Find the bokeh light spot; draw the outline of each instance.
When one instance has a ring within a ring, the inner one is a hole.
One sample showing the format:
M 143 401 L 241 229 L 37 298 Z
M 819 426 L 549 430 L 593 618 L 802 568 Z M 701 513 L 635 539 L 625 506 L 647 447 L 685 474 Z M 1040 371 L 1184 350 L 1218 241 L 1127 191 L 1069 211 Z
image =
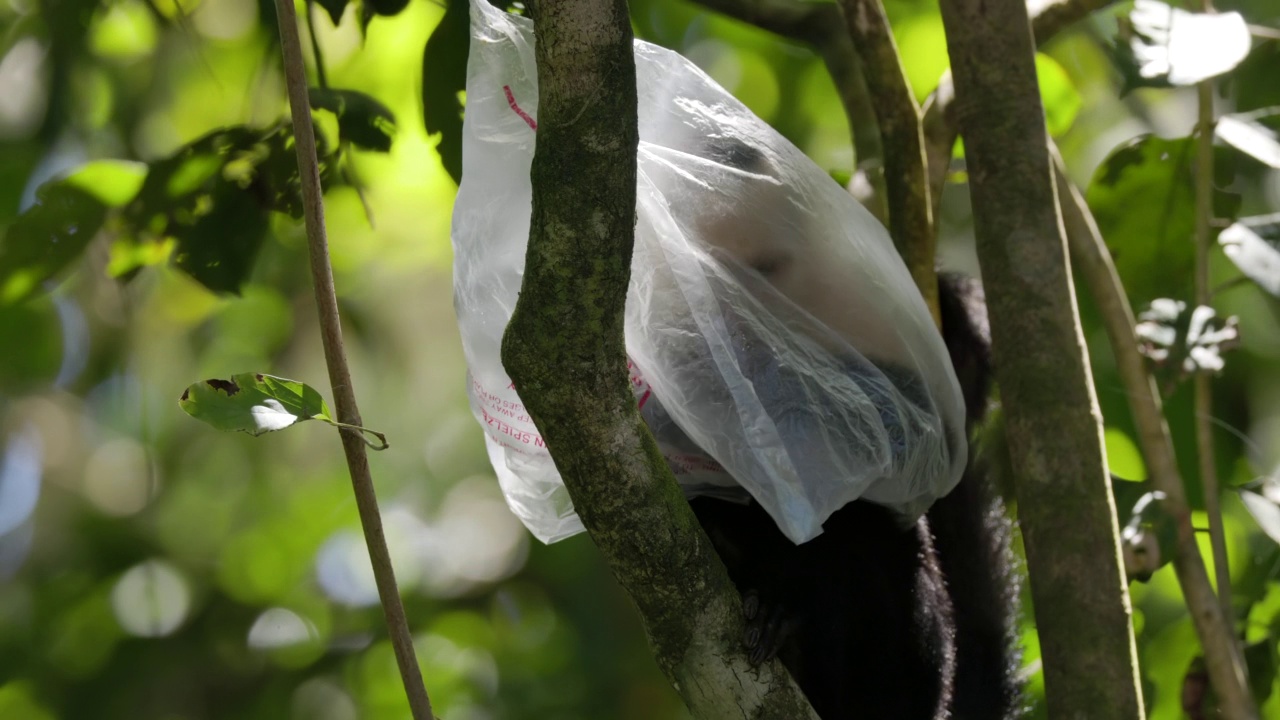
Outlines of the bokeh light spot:
M 124 573 L 111 591 L 111 602 L 117 621 L 126 632 L 141 637 L 162 637 L 173 633 L 187 617 L 191 604 L 191 594 L 186 580 L 179 570 L 163 560 L 151 560 L 139 564 Z

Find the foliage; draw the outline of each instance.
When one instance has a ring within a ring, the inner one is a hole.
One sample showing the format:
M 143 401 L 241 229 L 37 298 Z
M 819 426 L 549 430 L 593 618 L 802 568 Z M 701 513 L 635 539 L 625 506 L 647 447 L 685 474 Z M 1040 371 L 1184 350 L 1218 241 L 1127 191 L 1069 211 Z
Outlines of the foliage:
M 179 414 L 172 400 L 192 380 L 261 367 L 311 384 L 267 389 L 296 418 L 327 414 L 316 390 L 325 376 L 311 314 L 292 139 L 285 120 L 272 3 L 252 0 L 46 0 L 0 5 L 0 718 L 396 718 L 406 712 L 333 434 L 298 431 L 260 439 L 210 432 Z M 450 306 L 448 221 L 461 155 L 466 3 L 320 0 L 310 15 L 326 73 L 314 77 L 332 247 L 364 415 L 398 442 L 375 460 L 391 545 L 429 689 L 441 717 L 675 718 L 683 712 L 649 658 L 640 628 L 591 545 L 581 537 L 550 548 L 534 546 L 504 506 L 466 402 L 464 372 Z M 1150 316 L 1150 350 L 1166 354 L 1168 414 L 1184 478 L 1197 478 L 1188 372 L 1214 371 L 1216 463 L 1222 476 L 1236 615 L 1264 718 L 1280 715 L 1275 656 L 1280 630 L 1280 441 L 1280 191 L 1274 106 L 1280 106 L 1280 19 L 1270 0 L 1240 0 L 1224 7 L 1264 34 L 1186 32 L 1182 17 L 1144 1 L 1124 31 L 1108 40 L 1096 28 L 1122 26 L 1128 8 L 1107 11 L 1042 47 L 1038 63 L 1050 126 L 1086 193 L 1136 310 L 1182 302 L 1183 311 Z M 633 0 L 638 35 L 684 52 L 838 178 L 854 169 L 847 121 L 823 62 L 809 49 L 686 3 Z M 1201 682 L 1194 634 L 1172 571 L 1166 566 L 1131 588 L 1150 717 L 1177 719 Z M 1213 297 L 1196 330 L 1191 288 L 1195 117 L 1181 84 L 1210 74 L 1218 79 Z M 1090 298 L 1079 293 L 1114 472 L 1143 478 L 1125 398 Z M 890 0 L 886 6 L 916 95 L 927 96 L 948 64 L 935 4 Z M 944 265 L 974 271 L 965 186 L 951 183 L 942 197 L 940 246 Z M 1041 692 L 1034 626 L 1024 621 L 1032 700 Z M 1146 486 L 1120 482 L 1122 524 Z M 1158 536 L 1163 523 L 1148 500 L 1134 522 Z M 1195 52 L 1159 41 L 1163 32 L 1193 38 Z M 220 398 L 215 387 L 197 382 L 199 402 Z

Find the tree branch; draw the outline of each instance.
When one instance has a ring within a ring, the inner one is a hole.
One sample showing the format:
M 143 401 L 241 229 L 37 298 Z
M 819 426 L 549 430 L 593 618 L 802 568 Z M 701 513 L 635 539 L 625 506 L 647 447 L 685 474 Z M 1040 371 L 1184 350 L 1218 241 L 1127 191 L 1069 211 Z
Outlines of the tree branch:
M 1072 718 L 1144 718 L 1126 581 L 1120 557 L 1119 534 L 1102 446 L 1101 425 L 1075 303 L 1047 148 L 1044 114 L 1037 85 L 1033 41 L 1024 0 L 943 0 L 941 7 L 956 88 L 955 118 L 965 136 L 978 252 L 990 313 L 994 358 L 1000 384 L 1037 625 L 1041 643 L 1049 716 Z
M 624 306 L 630 275 L 636 206 L 637 104 L 632 36 L 625 0 L 562 0 L 540 4 L 535 20 L 539 107 L 536 147 L 531 173 L 534 200 L 522 290 L 502 343 L 502 361 L 552 455 L 582 522 L 641 613 L 657 662 L 697 718 L 817 718 L 779 661 L 752 669 L 744 650 L 741 600 L 639 414 L 628 380 L 624 340 Z
M 934 254 L 936 241 L 921 122 L 921 112 L 905 75 L 881 0 L 839 0 L 847 29 L 865 69 L 864 75 L 872 100 L 884 149 L 884 162 L 890 233 L 936 322 L 940 322 Z
M 1065 167 L 1055 147 L 1053 151 L 1058 191 L 1074 268 L 1081 273 L 1099 309 L 1133 416 L 1139 441 L 1153 486 L 1167 495 L 1162 504 L 1176 523 L 1178 542 L 1174 565 L 1203 649 L 1209 676 L 1226 718 L 1233 719 L 1257 718 L 1244 676 L 1243 663 L 1231 629 L 1217 602 L 1200 554 L 1163 407 L 1162 397 L 1140 353 L 1133 313 L 1108 249 L 1085 200 L 1066 175 Z
M 338 422 L 353 426 L 362 426 L 344 348 L 337 298 L 329 256 L 314 132 L 310 109 L 306 76 L 293 0 L 276 0 L 286 80 L 296 145 L 312 278 L 324 350 Z M 386 543 L 363 438 L 357 430 L 343 428 L 340 433 L 358 510 L 389 635 L 414 720 L 432 720 L 434 716 L 415 655 L 407 619 L 399 595 L 389 552 Z
M 930 196 L 935 218 L 948 173 L 953 149 L 959 133 L 950 108 L 955 95 L 950 71 L 940 79 L 938 88 L 925 100 L 923 121 L 928 162 Z M 1112 0 L 1057 0 L 1039 8 L 1032 21 L 1032 27 L 1037 47 L 1042 46 L 1066 28 L 1083 19 L 1093 12 L 1111 4 Z

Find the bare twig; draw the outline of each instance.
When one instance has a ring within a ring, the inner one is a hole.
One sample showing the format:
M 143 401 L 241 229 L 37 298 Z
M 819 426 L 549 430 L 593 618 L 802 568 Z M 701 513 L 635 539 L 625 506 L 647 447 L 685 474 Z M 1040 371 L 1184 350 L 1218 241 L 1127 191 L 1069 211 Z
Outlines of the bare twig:
M 354 426 L 362 426 L 344 348 L 336 292 L 329 258 L 315 137 L 311 116 L 304 62 L 293 0 L 276 0 L 286 79 L 296 144 L 312 277 L 324 351 L 338 422 Z M 383 529 L 363 438 L 358 431 L 343 428 L 340 432 L 359 514 L 391 642 L 414 720 L 433 720 L 431 705 L 415 655 L 407 619 L 399 596 Z
M 1215 460 L 1216 455 L 1211 423 L 1213 409 L 1211 375 L 1207 370 L 1199 370 L 1194 377 L 1195 430 L 1199 469 L 1209 529 L 1219 599 L 1234 639 L 1230 573 L 1220 499 L 1220 489 Z M 1209 283 L 1209 259 L 1213 214 L 1213 150 L 1214 128 L 1213 79 L 1207 79 L 1197 84 L 1198 112 L 1195 177 L 1195 305 L 1211 304 L 1211 289 Z M 1203 12 L 1213 12 L 1211 0 L 1201 0 Z
M 1112 347 L 1117 369 L 1126 391 L 1144 457 L 1153 486 L 1167 495 L 1163 505 L 1176 522 L 1178 542 L 1174 565 L 1204 651 L 1209 676 L 1226 718 L 1249 719 L 1258 717 L 1246 684 L 1242 659 L 1234 637 L 1211 586 L 1199 550 L 1163 409 L 1163 400 L 1138 348 L 1134 316 L 1109 252 L 1083 197 L 1070 181 L 1055 148 L 1054 155 L 1059 198 L 1075 270 L 1083 276 L 1099 310 Z
M 1041 642 L 1048 712 L 1051 717 L 1137 719 L 1144 715 L 1126 580 L 1120 558 L 1119 532 L 1103 450 L 1101 424 L 1075 302 L 1055 193 L 1025 0 L 943 0 L 941 8 L 956 89 L 955 118 L 965 137 L 977 248 L 990 314 L 994 366 L 1000 386 L 1036 620 Z
M 936 322 L 940 322 L 934 254 L 936 238 L 933 223 L 933 205 L 930 198 L 920 110 L 903 69 L 883 5 L 879 0 L 841 0 L 840 5 L 846 26 L 865 69 L 864 75 L 872 100 L 884 149 L 884 162 L 890 233 Z

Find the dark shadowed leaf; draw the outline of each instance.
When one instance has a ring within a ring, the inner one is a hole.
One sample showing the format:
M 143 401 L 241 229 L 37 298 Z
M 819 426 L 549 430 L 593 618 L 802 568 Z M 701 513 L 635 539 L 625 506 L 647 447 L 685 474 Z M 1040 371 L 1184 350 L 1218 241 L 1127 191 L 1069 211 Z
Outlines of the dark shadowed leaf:
M 1086 196 L 1104 238 L 1111 249 L 1119 272 L 1131 297 L 1139 304 L 1158 297 L 1188 297 L 1195 249 L 1191 241 L 1194 225 L 1194 200 L 1190 171 L 1193 147 L 1187 139 L 1167 140 L 1147 134 L 1118 147 L 1097 169 L 1087 189 Z M 1150 272 L 1153 267 L 1162 268 L 1160 273 Z
M 1255 701 L 1260 705 L 1264 704 L 1272 695 L 1274 683 L 1277 676 L 1277 643 L 1275 637 L 1269 635 L 1262 639 L 1248 644 L 1244 647 L 1244 657 L 1248 674 L 1248 681 L 1251 693 Z
M 171 245 L 173 263 L 211 290 L 236 294 L 247 277 L 267 233 L 270 211 L 284 212 L 298 218 L 302 212 L 299 181 L 291 134 L 285 124 L 263 130 L 242 126 L 223 128 L 197 139 L 166 158 L 153 163 L 135 198 L 123 209 L 124 236 L 114 245 L 109 270 L 113 275 L 126 277 L 142 266 L 156 262 Z M 329 176 L 325 146 L 317 139 L 322 161 L 322 182 Z
M 1262 124 L 1230 115 L 1219 118 L 1216 127 L 1216 134 L 1221 140 L 1272 168 L 1280 169 L 1280 144 L 1276 133 Z
M 469 5 L 467 0 L 449 0 L 445 13 L 426 44 L 423 59 L 423 102 L 424 124 L 428 134 L 440 133 L 440 140 L 436 148 L 444 168 L 457 184 L 462 179 L 462 125 L 463 105 L 459 96 L 465 89 L 467 59 L 469 48 Z
M 339 24 L 349 0 L 314 0 L 318 5 L 326 11 L 335 26 Z
M 1273 296 L 1280 297 L 1280 213 L 1242 219 L 1223 230 L 1218 239 L 1224 252 L 1237 268 L 1261 288 Z
M 81 254 L 101 227 L 106 217 L 107 207 L 95 196 L 65 181 L 54 181 L 41 186 L 37 193 L 37 202 L 14 220 L 0 240 L 0 305 L 14 303 L 27 297 Z
M 369 95 L 356 91 L 314 87 L 309 90 L 312 108 L 327 110 L 334 113 L 338 120 L 340 139 L 364 148 L 384 152 L 389 151 L 395 134 L 395 119 L 393 113 L 384 105 Z
M 409 0 L 364 0 L 364 4 L 365 12 L 374 15 L 388 17 L 397 15 L 407 7 Z
M 322 397 L 317 390 L 301 382 L 255 373 L 240 373 L 228 380 L 212 379 L 191 384 L 183 393 L 179 402 L 181 408 L 190 415 L 223 431 L 240 431 L 255 435 L 283 429 L 301 421 L 312 419 L 330 420 L 330 413 Z
M 1177 9 L 1157 0 L 1137 0 L 1127 20 L 1122 23 L 1115 50 L 1128 87 L 1147 86 L 1190 85 L 1228 72 L 1237 66 L 1247 55 L 1251 46 L 1251 37 L 1245 20 L 1239 13 L 1201 14 Z

